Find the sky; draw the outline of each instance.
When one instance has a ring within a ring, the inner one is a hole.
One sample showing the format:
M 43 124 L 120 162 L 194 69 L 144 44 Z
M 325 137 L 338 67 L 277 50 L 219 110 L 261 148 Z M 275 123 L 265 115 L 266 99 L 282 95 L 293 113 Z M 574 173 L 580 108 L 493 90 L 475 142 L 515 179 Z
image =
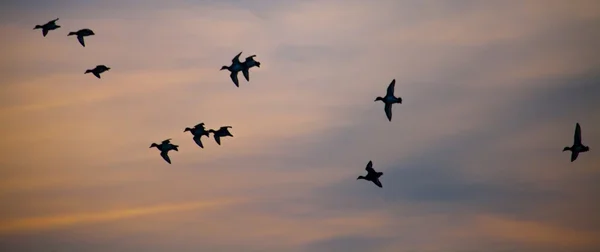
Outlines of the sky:
M 307 0 L 133 1 L 22 0 L 0 2 L 0 160 L 0 251 L 17 252 L 246 251 L 335 252 L 591 252 L 600 250 L 600 165 L 600 146 L 600 2 L 593 0 L 452 1 L 432 0 Z M 251 69 L 249 83 L 240 76 L 240 88 L 235 88 L 226 71 L 218 71 L 240 52 L 243 58 L 255 54 L 262 67 Z M 208 129 L 229 125 L 234 138 L 223 138 L 221 147 L 208 138 L 201 150 L 184 129 L 204 121 Z M 395 93 L 404 103 L 394 105 L 392 122 L 386 119 L 382 103 L 373 100 L 383 95 L 391 79 L 396 79 Z M 584 144 L 591 148 L 572 163 L 563 148 L 572 144 L 575 123 L 581 123 Z M 368 181 L 356 180 L 371 159 L 376 170 L 383 172 L 381 189 Z M 170 153 L 171 166 L 149 144 L 171 138 L 180 151 Z M 67 32 L 90 27 L 97 35 L 86 38 L 85 49 Z M 32 27 L 56 18 L 61 27 L 44 37 Z M 98 79 L 84 71 L 102 63 L 112 68 Z

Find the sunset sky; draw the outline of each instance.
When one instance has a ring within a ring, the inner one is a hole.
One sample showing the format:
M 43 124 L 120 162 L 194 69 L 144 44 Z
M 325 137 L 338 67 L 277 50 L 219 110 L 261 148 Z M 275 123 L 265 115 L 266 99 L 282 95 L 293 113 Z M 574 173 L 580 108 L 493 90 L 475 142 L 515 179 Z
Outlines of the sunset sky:
M 600 2 L 596 0 L 450 0 L 254 0 L 137 0 L 75 1 L 12 0 L 0 2 L 0 208 L 0 252 L 331 252 L 600 252 Z M 229 80 L 229 71 L 218 71 L 242 50 L 241 60 L 255 53 L 262 67 L 251 69 L 249 83 L 240 75 L 239 89 Z M 198 148 L 185 128 L 203 121 L 209 129 L 229 125 L 234 138 L 223 138 L 221 147 L 212 138 L 204 140 L 205 149 Z M 384 94 L 392 79 L 396 79 L 395 92 L 404 102 L 393 106 L 393 121 L 386 120 L 383 103 L 373 101 Z M 591 148 L 571 164 L 570 153 L 561 150 L 572 143 L 576 122 L 581 124 L 584 144 Z M 170 138 L 180 151 L 170 153 L 172 164 L 167 164 L 150 144 Z M 384 187 L 356 178 L 367 173 L 364 168 L 371 159 Z M 32 27 L 57 18 L 60 28 L 44 36 Z M 68 32 L 90 27 L 97 35 L 86 38 L 85 48 Z M 99 79 L 83 72 L 101 63 L 112 68 Z

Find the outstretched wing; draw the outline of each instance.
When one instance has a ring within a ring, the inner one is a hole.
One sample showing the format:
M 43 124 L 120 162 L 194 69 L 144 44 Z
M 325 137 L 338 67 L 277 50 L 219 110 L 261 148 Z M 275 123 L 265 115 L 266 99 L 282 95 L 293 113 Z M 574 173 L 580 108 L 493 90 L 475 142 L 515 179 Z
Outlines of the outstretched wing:
M 249 69 L 248 67 L 244 67 L 242 70 L 243 75 L 248 82 L 249 80 Z
M 193 139 L 194 141 L 199 147 L 204 148 L 203 143 L 201 141 L 201 136 L 203 135 L 196 135 L 198 136 L 194 136 Z
M 99 73 L 97 72 L 92 72 L 94 76 L 95 76 L 100 79 L 101 77 Z
M 200 123 L 196 125 L 195 124 L 194 128 L 204 128 L 204 123 Z
M 581 128 L 579 124 L 580 123 L 576 123 L 576 127 L 574 137 L 574 145 L 581 145 Z
M 251 60 L 253 60 L 254 57 L 256 57 L 256 55 L 252 55 L 248 57 L 247 56 L 246 61 Z
M 375 179 L 371 181 L 379 187 L 382 188 L 382 185 L 380 181 L 378 180 L 380 179 Z
M 221 145 L 220 138 L 220 136 L 216 134 L 213 134 L 213 136 L 218 145 Z
M 385 106 L 384 111 L 385 109 L 385 113 L 389 121 L 391 121 L 392 117 L 392 104 L 390 103 L 386 103 Z
M 571 154 L 571 162 L 575 161 L 577 158 L 579 154 L 579 152 L 577 151 L 572 151 Z
M 376 171 L 373 169 L 373 165 L 372 161 L 369 161 L 369 162 L 366 167 L 365 170 L 369 173 L 373 173 Z
M 389 85 L 387 89 L 387 91 L 386 95 L 389 96 L 394 96 L 395 83 L 395 79 L 393 79 L 391 83 Z
M 84 47 L 85 47 L 84 37 L 82 36 L 77 36 L 77 38 L 80 44 Z
M 55 19 L 48 22 L 49 23 L 54 23 L 60 19 L 58 18 Z
M 42 33 L 45 38 L 46 36 L 47 35 L 49 30 L 48 30 L 44 28 L 42 28 Z
M 241 51 L 240 53 L 235 56 L 232 60 L 232 63 L 235 64 L 239 64 L 241 63 L 239 59 L 239 58 L 242 53 Z
M 168 155 L 168 151 L 161 151 L 160 156 L 161 154 L 161 156 L 167 163 L 171 164 L 171 161 Z
M 233 82 L 236 86 L 237 87 L 239 87 L 238 74 L 238 72 L 232 71 L 230 75 L 230 77 Z
M 164 141 L 163 139 L 162 144 L 168 144 L 171 142 L 169 141 L 173 139 L 170 138 L 165 140 Z

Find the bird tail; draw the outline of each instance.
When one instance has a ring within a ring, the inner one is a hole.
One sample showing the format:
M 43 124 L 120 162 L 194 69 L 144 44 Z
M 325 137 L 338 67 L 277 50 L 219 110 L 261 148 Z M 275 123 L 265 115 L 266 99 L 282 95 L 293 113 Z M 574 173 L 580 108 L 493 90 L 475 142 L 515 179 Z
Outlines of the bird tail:
M 77 33 L 75 32 L 71 32 L 67 35 L 69 36 L 73 35 L 77 35 Z
M 178 147 L 180 146 L 176 145 L 173 145 L 173 150 L 178 151 Z

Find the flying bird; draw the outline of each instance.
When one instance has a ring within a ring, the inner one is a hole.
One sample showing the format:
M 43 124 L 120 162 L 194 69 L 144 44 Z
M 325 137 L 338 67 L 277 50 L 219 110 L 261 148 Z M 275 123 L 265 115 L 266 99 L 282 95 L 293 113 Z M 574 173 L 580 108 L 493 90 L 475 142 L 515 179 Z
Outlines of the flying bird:
M 376 97 L 375 102 L 380 100 L 385 104 L 385 108 L 384 109 L 387 117 L 390 122 L 392 118 L 392 105 L 396 103 L 402 104 L 402 98 L 394 96 L 395 80 L 394 78 L 392 81 L 388 86 L 386 95 L 382 98 L 383 97 Z
M 256 57 L 256 55 L 252 55 L 252 56 L 247 57 L 245 61 L 243 63 L 244 67 L 242 70 L 242 72 L 246 80 L 249 81 L 249 69 L 253 67 L 256 67 L 260 68 L 260 62 L 254 60 L 254 57 Z
M 240 62 L 239 58 L 242 53 L 241 51 L 239 54 L 235 56 L 232 60 L 232 64 L 229 66 L 224 66 L 219 70 L 224 70 L 226 69 L 230 71 L 230 77 L 233 82 L 236 86 L 237 87 L 239 87 L 238 74 L 238 72 L 243 70 L 245 68 L 244 64 Z
M 203 144 L 201 141 L 201 137 L 204 136 L 209 137 L 209 133 L 205 128 L 204 123 L 199 123 L 192 128 L 186 127 L 184 131 L 184 132 L 191 131 L 189 132 L 193 135 L 193 139 L 194 141 L 199 147 L 204 148 Z
M 221 145 L 220 138 L 228 136 L 233 137 L 233 135 L 229 132 L 228 128 L 233 128 L 230 126 L 222 126 L 224 127 L 220 127 L 220 129 L 216 130 L 216 131 L 212 129 L 208 130 L 209 133 L 213 133 L 213 136 L 216 142 L 220 145 Z
M 76 35 L 79 42 L 84 48 L 85 46 L 84 37 L 89 36 L 95 35 L 95 33 L 90 29 L 85 28 L 80 30 L 79 30 L 76 32 L 71 32 L 67 35 L 69 36 Z
M 591 149 L 589 147 L 582 144 L 581 129 L 579 123 L 576 123 L 573 146 L 569 147 L 568 146 L 563 149 L 563 153 L 565 151 L 571 151 L 571 162 L 575 161 L 578 157 L 579 153 L 583 152 L 587 152 Z
M 101 78 L 100 74 L 106 71 L 110 70 L 110 68 L 104 65 L 98 65 L 93 69 L 87 69 L 84 74 L 91 73 L 95 76 L 100 79 Z
M 370 160 L 366 167 L 366 171 L 368 172 L 366 176 L 359 176 L 357 179 L 357 180 L 362 179 L 373 182 L 376 185 L 381 188 L 382 188 L 382 185 L 379 179 L 383 174 L 383 172 L 376 172 L 373 168 L 372 160 L 371 162 Z
M 36 29 L 42 29 L 42 34 L 45 38 L 46 36 L 50 30 L 54 30 L 59 28 L 62 26 L 57 25 L 56 22 L 57 21 L 60 19 L 58 18 L 55 19 L 50 21 L 43 25 L 37 25 L 34 27 L 34 31 Z
M 161 144 L 152 143 L 150 147 L 151 148 L 156 147 L 160 152 L 161 157 L 168 163 L 171 164 L 171 161 L 168 155 L 168 152 L 172 150 L 178 151 L 178 145 L 171 144 L 170 141 L 172 139 L 167 139 L 163 141 L 162 140 Z

